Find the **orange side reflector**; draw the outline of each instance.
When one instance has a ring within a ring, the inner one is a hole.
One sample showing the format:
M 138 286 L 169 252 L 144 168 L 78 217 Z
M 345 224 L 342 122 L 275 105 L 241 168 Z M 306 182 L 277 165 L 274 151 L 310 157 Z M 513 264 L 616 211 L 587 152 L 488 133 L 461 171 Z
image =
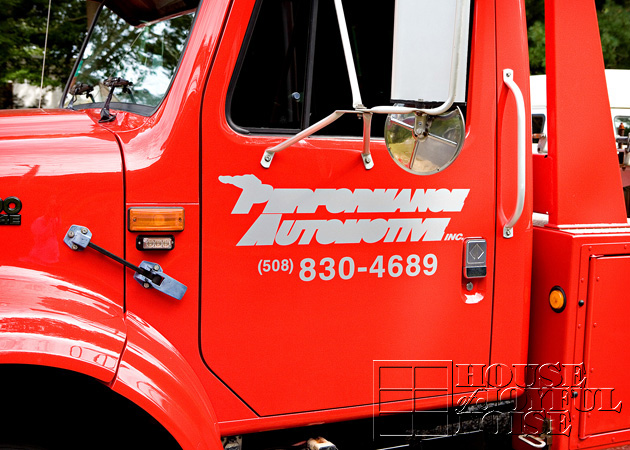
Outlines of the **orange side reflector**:
M 133 207 L 129 209 L 129 231 L 182 231 L 184 228 L 184 208 L 180 207 Z
M 549 297 L 549 302 L 552 309 L 556 312 L 560 313 L 565 309 L 566 303 L 566 296 L 563 289 L 558 286 L 554 286 L 550 292 Z

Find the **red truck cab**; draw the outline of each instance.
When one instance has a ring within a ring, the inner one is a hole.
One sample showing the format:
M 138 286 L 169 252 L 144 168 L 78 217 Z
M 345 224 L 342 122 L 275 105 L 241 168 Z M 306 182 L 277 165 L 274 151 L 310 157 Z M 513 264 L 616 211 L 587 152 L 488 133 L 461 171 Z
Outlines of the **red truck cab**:
M 7 443 L 25 445 L 98 445 L 111 442 L 124 447 L 144 445 L 119 433 L 120 423 L 166 446 L 171 439 L 184 449 L 326 447 L 309 440 L 322 435 L 341 449 L 414 445 L 423 437 L 452 437 L 452 414 L 457 405 L 467 407 L 481 391 L 483 404 L 511 402 L 524 391 L 514 375 L 527 361 L 533 233 L 532 159 L 526 149 L 530 133 L 529 78 L 524 1 L 440 1 L 441 6 L 403 0 L 376 5 L 358 1 L 272 0 L 105 1 L 101 4 L 58 109 L 0 113 L 0 195 L 4 200 L 0 273 L 0 363 L 6 365 L 3 387 L 16 404 Z M 79 432 L 34 433 L 20 418 L 38 408 L 38 422 L 58 431 L 69 417 Z M 47 389 L 33 390 L 34 380 L 63 388 L 64 406 Z

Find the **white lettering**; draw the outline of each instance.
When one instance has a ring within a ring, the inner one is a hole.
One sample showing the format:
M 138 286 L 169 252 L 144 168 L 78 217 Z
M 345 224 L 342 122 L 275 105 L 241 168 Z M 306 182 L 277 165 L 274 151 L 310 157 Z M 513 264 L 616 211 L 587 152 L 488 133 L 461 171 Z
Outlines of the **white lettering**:
M 269 245 L 274 243 L 276 232 L 274 232 L 278 229 L 282 217 L 281 214 L 261 214 L 258 218 L 238 243 L 237 246 Z M 273 234 L 271 236 L 268 231 L 270 229 L 274 230 Z
M 424 219 L 390 219 L 391 224 L 387 235 L 384 242 L 394 242 L 394 238 L 398 242 L 406 242 L 411 235 L 411 242 L 418 242 L 421 238 L 425 241 L 440 241 L 444 235 L 446 228 L 450 221 L 448 218 L 428 218 Z
M 274 243 L 284 246 L 294 244 L 307 245 L 314 241 L 322 245 L 354 243 L 396 242 L 441 241 L 450 219 L 436 218 L 414 219 L 377 219 L 347 220 L 343 222 L 337 219 L 325 220 L 281 220 L 281 214 L 261 214 L 239 242 L 238 246 L 270 245 Z
M 242 192 L 231 214 L 248 214 L 253 204 L 264 203 L 269 200 L 274 190 L 272 186 L 268 185 L 263 185 L 261 181 L 255 176 L 251 175 L 233 176 L 220 176 L 218 180 L 225 184 L 231 184 L 242 189 Z
M 461 212 L 470 189 L 364 189 L 310 189 L 304 188 L 294 189 L 278 188 L 262 183 L 254 174 L 235 176 L 219 176 L 220 182 L 238 187 L 242 190 L 231 214 L 249 214 L 254 205 L 260 205 L 262 212 L 238 243 L 237 246 L 280 245 L 307 245 L 314 241 L 322 245 L 388 242 L 404 242 L 460 240 L 462 233 L 445 233 L 451 218 L 377 218 L 371 219 L 283 220 L 282 214 L 315 214 L 321 207 L 330 214 L 373 213 L 422 213 Z
M 243 190 L 232 212 L 234 214 L 248 214 L 253 205 L 266 203 L 263 213 L 314 213 L 319 206 L 324 206 L 329 213 L 379 213 L 410 212 L 460 212 L 470 189 L 416 189 L 414 193 L 409 189 L 356 189 L 352 192 L 348 189 L 291 189 L 277 188 L 264 184 L 253 174 L 237 176 L 220 176 L 219 180 L 225 184 L 231 184 Z
M 273 229 L 265 230 L 270 233 L 269 238 L 273 239 L 275 234 L 276 242 L 280 245 L 290 245 L 299 240 L 299 245 L 308 244 L 312 239 L 319 226 L 321 226 L 327 222 L 325 221 L 305 221 L 301 220 L 297 221 L 289 220 L 285 220 L 280 226 L 276 234 Z

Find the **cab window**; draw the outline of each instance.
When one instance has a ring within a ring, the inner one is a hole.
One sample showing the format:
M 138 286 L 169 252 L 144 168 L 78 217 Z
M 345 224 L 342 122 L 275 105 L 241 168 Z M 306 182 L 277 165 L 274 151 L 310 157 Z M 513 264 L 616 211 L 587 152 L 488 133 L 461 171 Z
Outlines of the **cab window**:
M 295 133 L 331 114 L 335 110 L 352 108 L 352 97 L 333 0 L 262 0 L 257 3 L 232 80 L 227 102 L 227 116 L 232 126 L 239 131 L 254 133 Z M 369 7 L 362 0 L 344 0 L 344 8 L 358 77 L 364 104 L 374 106 L 390 103 L 394 2 L 382 2 L 377 8 Z M 363 123 L 353 115 L 348 115 L 323 130 L 319 134 L 361 136 Z M 372 135 L 383 135 L 385 117 L 375 117 Z

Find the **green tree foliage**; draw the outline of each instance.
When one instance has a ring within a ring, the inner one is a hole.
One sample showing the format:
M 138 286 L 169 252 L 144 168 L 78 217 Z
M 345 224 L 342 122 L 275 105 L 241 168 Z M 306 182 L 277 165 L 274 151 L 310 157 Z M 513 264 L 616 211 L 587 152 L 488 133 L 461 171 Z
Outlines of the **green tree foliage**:
M 530 69 L 532 75 L 545 73 L 545 35 L 544 22 L 540 20 L 537 20 L 528 27 L 528 43 L 529 47 Z
M 606 68 L 617 69 L 630 69 L 630 0 L 595 0 L 596 5 L 602 45 L 602 49 Z M 545 74 L 544 0 L 526 0 L 530 64 L 531 74 Z M 566 20 L 570 20 L 569 14 Z
M 0 0 L 0 86 L 10 82 L 29 82 L 38 86 L 40 82 L 48 9 L 48 0 Z M 48 86 L 58 86 L 64 84 L 72 69 L 74 59 L 78 53 L 87 30 L 86 0 L 53 0 L 52 3 L 44 84 Z
M 598 15 L 604 60 L 607 68 L 630 69 L 630 1 L 626 0 L 606 0 L 599 10 Z

